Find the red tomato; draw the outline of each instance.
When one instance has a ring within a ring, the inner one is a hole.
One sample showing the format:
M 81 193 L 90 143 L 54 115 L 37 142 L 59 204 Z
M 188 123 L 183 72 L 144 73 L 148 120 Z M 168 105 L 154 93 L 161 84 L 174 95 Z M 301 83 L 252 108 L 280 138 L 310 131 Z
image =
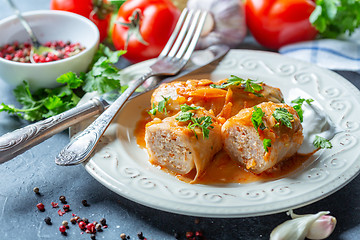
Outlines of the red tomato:
M 157 57 L 163 49 L 173 30 L 180 15 L 180 11 L 174 6 L 170 0 L 127 0 L 120 8 L 118 14 L 116 23 L 114 25 L 112 37 L 113 43 L 117 50 L 126 49 L 127 53 L 123 56 L 132 62 L 138 62 Z M 142 40 L 132 32 L 138 26 Z M 130 25 L 133 27 L 124 26 L 123 23 Z M 133 29 L 130 32 L 129 29 Z M 128 40 L 128 34 L 130 35 Z
M 51 0 L 50 9 L 55 10 L 61 10 L 75 13 L 83 16 L 91 20 L 98 27 L 100 34 L 100 41 L 103 41 L 107 36 L 109 26 L 111 18 L 111 9 L 109 4 L 107 4 L 107 1 L 97 0 Z
M 315 3 L 311 0 L 246 0 L 245 5 L 246 21 L 249 29 L 256 40 L 262 45 L 271 49 L 278 49 L 284 45 L 296 42 L 310 40 L 314 39 L 317 33 L 316 29 L 310 24 L 309 17 L 315 8 Z

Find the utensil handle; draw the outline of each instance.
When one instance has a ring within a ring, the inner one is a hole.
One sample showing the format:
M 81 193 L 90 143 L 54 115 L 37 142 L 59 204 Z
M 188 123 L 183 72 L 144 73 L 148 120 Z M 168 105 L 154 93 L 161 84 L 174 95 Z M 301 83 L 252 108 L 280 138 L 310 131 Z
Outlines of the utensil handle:
M 151 70 L 138 79 L 131 84 L 120 97 L 115 100 L 106 111 L 105 111 L 90 125 L 79 135 L 72 139 L 68 145 L 59 153 L 55 160 L 56 164 L 66 166 L 78 164 L 86 160 L 90 156 L 98 142 L 108 127 L 111 122 L 127 100 L 131 95 L 145 80 L 154 75 L 153 71 Z
M 0 137 L 0 163 L 3 163 L 22 153 L 59 132 L 78 122 L 89 118 L 104 111 L 104 107 L 100 100 L 95 98 L 83 104 L 60 114 L 27 126 L 25 127 L 6 134 Z

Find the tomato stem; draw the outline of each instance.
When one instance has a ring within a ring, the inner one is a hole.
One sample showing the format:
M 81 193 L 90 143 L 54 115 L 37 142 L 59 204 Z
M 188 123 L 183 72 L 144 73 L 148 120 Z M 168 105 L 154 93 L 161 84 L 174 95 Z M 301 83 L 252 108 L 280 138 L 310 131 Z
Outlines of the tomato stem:
M 122 22 L 117 21 L 116 23 L 118 23 L 123 26 L 128 28 L 127 38 L 124 46 L 125 50 L 126 50 L 131 36 L 134 35 L 138 41 L 145 45 L 149 45 L 143 38 L 140 32 L 140 22 L 142 17 L 141 10 L 137 8 L 133 11 L 132 16 L 129 17 L 129 21 L 128 23 Z

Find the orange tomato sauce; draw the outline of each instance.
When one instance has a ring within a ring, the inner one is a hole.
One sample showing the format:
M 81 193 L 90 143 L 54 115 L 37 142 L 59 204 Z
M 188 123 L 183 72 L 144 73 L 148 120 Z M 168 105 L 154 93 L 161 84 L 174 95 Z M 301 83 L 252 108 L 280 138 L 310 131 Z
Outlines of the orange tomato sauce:
M 293 172 L 301 168 L 301 167 L 315 152 L 308 154 L 301 154 L 297 153 L 288 159 L 276 165 L 271 169 L 260 174 L 256 174 L 246 169 L 236 161 L 232 160 L 224 150 L 222 150 L 216 154 L 201 176 L 200 176 L 192 183 L 203 184 L 210 184 L 249 183 L 259 181 L 266 181 L 278 179 L 288 175 Z M 152 120 L 148 113 L 145 110 L 142 114 L 142 118 L 137 123 L 134 131 L 134 135 L 136 138 L 137 144 L 142 148 L 146 148 L 145 137 L 145 125 Z M 186 182 L 194 178 L 196 173 L 192 171 L 188 174 L 183 176 L 173 173 L 162 168 L 164 170 L 169 173 L 174 175 L 179 179 Z

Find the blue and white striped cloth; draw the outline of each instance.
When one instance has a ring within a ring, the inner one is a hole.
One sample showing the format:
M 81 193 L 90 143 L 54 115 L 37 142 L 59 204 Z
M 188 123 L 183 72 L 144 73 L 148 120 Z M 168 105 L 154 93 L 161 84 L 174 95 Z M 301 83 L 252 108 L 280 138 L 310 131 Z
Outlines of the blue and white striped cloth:
M 298 59 L 313 63 L 325 68 L 333 70 L 353 71 L 360 73 L 360 43 L 355 41 L 340 40 L 330 39 L 321 39 L 323 40 L 318 40 L 303 42 L 292 44 L 282 47 L 279 51 L 281 54 Z

